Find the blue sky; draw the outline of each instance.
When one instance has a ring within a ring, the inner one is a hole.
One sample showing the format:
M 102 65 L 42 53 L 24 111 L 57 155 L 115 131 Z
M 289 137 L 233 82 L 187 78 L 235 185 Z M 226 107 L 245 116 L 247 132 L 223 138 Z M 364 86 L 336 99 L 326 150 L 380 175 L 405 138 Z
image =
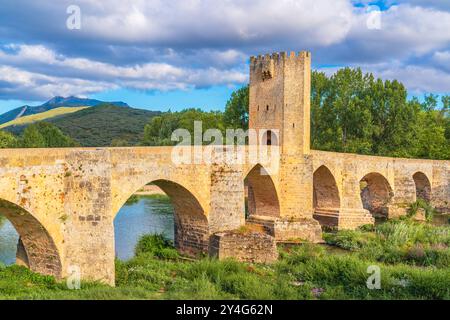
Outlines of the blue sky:
M 199 107 L 206 110 L 222 109 L 232 91 L 248 82 L 248 56 L 273 52 L 308 50 L 312 52 L 314 68 L 331 74 L 342 66 L 359 67 L 384 79 L 398 79 L 404 83 L 411 95 L 422 96 L 426 93 L 450 94 L 450 0 L 381 0 L 377 1 L 357 0 L 249 0 L 174 0 L 170 1 L 154 0 L 67 0 L 51 1 L 1 0 L 0 19 L 0 113 L 25 104 L 37 105 L 56 95 L 67 96 L 71 95 L 91 97 L 109 101 L 122 100 L 135 107 L 157 110 L 178 110 L 188 107 Z M 70 5 L 76 5 L 80 10 L 80 29 L 67 28 L 67 20 L 72 16 L 66 12 Z

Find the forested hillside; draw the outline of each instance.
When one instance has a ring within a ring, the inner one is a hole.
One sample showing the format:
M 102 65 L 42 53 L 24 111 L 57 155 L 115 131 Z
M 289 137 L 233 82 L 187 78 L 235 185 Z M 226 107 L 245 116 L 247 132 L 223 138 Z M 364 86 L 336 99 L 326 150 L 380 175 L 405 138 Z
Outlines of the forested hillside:
M 118 146 L 136 145 L 140 143 L 143 137 L 144 126 L 153 116 L 161 114 L 157 112 L 131 108 L 127 108 L 106 104 L 104 104 L 52 119 L 47 119 L 46 122 L 53 124 L 65 134 L 75 140 L 80 146 L 109 146 L 113 145 Z M 18 136 L 22 133 L 26 126 L 16 126 L 4 128 Z

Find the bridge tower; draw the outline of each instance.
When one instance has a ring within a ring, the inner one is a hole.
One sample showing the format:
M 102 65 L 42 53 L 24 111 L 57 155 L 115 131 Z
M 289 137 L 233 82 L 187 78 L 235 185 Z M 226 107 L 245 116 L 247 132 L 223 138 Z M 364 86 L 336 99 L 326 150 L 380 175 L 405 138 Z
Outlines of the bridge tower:
M 258 145 L 279 145 L 279 164 L 277 173 L 270 173 L 272 179 L 277 181 L 277 197 L 279 201 L 279 217 L 275 219 L 273 228 L 277 240 L 292 238 L 300 238 L 312 240 L 320 240 L 321 236 L 320 226 L 317 221 L 313 219 L 313 188 L 312 184 L 313 170 L 312 158 L 310 154 L 310 101 L 311 79 L 311 53 L 304 51 L 298 53 L 292 52 L 288 54 L 284 52 L 250 58 L 249 117 L 249 128 L 257 131 Z M 252 221 L 258 219 L 259 215 L 255 213 Z M 250 188 L 258 188 L 257 185 Z
M 279 144 L 281 154 L 310 154 L 310 108 L 311 56 L 309 52 L 302 51 L 297 54 L 292 51 L 289 55 L 285 52 L 250 58 L 250 81 L 249 104 L 249 128 L 257 130 L 260 138 L 258 143 Z

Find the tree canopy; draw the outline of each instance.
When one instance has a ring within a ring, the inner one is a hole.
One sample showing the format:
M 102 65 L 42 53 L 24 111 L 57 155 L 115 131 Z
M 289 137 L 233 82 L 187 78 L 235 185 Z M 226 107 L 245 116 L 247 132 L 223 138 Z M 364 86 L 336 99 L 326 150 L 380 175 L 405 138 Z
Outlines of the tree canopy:
M 43 122 L 38 122 L 30 125 L 26 128 L 21 136 L 17 137 L 10 133 L 5 131 L 0 131 L 0 148 L 41 148 L 64 147 L 73 147 L 78 146 L 78 143 L 74 140 L 61 132 L 57 127 L 49 123 Z
M 144 127 L 144 137 L 142 143 L 144 145 L 152 146 L 159 145 L 173 145 L 177 143 L 176 141 L 172 141 L 171 138 L 172 132 L 180 128 L 188 130 L 193 140 L 194 133 L 194 121 L 202 121 L 202 134 L 209 129 L 218 129 L 224 132 L 224 126 L 223 113 L 219 112 L 205 112 L 199 109 L 187 109 L 179 112 L 168 112 L 156 117 L 152 118 L 148 124 Z
M 312 71 L 311 109 L 311 145 L 313 149 L 329 151 L 410 158 L 443 159 L 450 159 L 450 121 L 448 115 L 450 96 L 444 96 L 440 99 L 443 106 L 439 106 L 437 95 L 426 95 L 424 101 L 420 102 L 417 98 L 408 99 L 408 93 L 403 84 L 397 81 L 385 81 L 376 78 L 370 73 L 364 73 L 359 69 L 344 68 L 329 76 L 322 72 Z M 170 141 L 171 133 L 178 128 L 188 129 L 192 134 L 194 120 L 203 121 L 203 132 L 209 128 L 217 128 L 223 131 L 227 128 L 248 128 L 249 87 L 245 86 L 234 92 L 227 103 L 224 113 L 216 112 L 203 112 L 196 108 L 174 113 L 170 112 L 154 118 L 145 126 L 143 145 L 171 145 L 175 143 Z

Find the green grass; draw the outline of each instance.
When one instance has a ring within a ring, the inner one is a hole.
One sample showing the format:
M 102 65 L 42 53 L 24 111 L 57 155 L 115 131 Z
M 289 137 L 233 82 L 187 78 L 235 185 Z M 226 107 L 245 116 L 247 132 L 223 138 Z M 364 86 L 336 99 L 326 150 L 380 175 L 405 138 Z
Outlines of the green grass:
M 399 220 L 393 220 L 376 226 L 372 232 L 363 230 L 347 231 L 342 231 L 335 233 L 328 233 L 324 234 L 325 241 L 329 244 L 335 246 L 354 252 L 359 258 L 369 260 L 386 263 L 391 265 L 401 263 L 417 266 L 426 267 L 450 267 L 450 228 L 448 225 L 444 226 L 436 226 L 426 223 L 415 222 L 408 219 L 401 219 Z
M 2 124 L 0 125 L 0 129 L 5 128 L 11 126 L 21 126 L 37 122 L 72 113 L 88 108 L 89 107 L 61 107 L 53 109 L 41 113 L 24 116 Z
M 354 231 L 343 231 L 325 234 L 325 238 L 328 243 L 344 249 L 336 250 L 329 246 L 307 244 L 285 249 L 280 248 L 280 258 L 278 262 L 270 265 L 241 263 L 233 260 L 220 261 L 208 258 L 191 261 L 182 258 L 172 246 L 171 242 L 160 235 L 143 236 L 137 245 L 134 258 L 126 262 L 116 261 L 116 287 L 112 288 L 98 283 L 82 283 L 82 290 L 68 290 L 64 283 L 58 283 L 53 278 L 35 274 L 22 267 L 14 266 L 8 267 L 0 266 L 0 299 L 295 299 L 450 299 L 449 226 L 436 227 L 429 224 L 422 224 L 406 220 L 387 222 L 374 228 L 364 228 Z M 366 269 L 373 264 L 379 266 L 381 271 L 381 290 L 367 289 L 366 282 L 370 275 Z

